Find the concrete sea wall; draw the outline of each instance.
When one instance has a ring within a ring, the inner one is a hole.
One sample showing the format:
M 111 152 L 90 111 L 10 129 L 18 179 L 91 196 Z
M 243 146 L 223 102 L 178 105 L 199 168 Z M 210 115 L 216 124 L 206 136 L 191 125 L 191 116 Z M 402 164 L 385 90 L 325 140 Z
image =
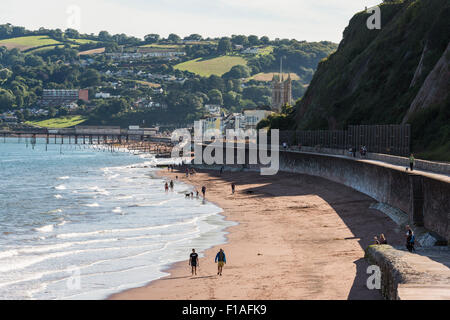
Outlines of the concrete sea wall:
M 398 209 L 408 215 L 409 223 L 424 227 L 450 241 L 449 223 L 450 219 L 450 179 L 444 178 L 440 179 L 415 173 L 410 171 L 401 170 L 393 166 L 377 164 L 369 161 L 357 160 L 350 158 L 320 154 L 282 151 L 280 155 L 280 170 L 318 176 L 343 184 L 368 195 L 378 201 Z
M 450 230 L 449 226 L 450 216 L 450 177 L 444 175 L 424 174 L 408 171 L 405 168 L 385 163 L 368 160 L 328 154 L 305 152 L 296 152 L 281 150 L 279 154 L 279 169 L 282 171 L 319 176 L 352 188 L 373 198 L 379 202 L 397 209 L 404 213 L 406 219 L 409 223 L 418 227 L 423 227 L 435 233 L 450 243 Z M 249 150 L 245 149 L 245 167 L 252 170 L 259 170 L 259 165 L 249 165 Z M 234 153 L 234 163 L 238 163 L 236 149 L 231 149 Z M 223 164 L 227 157 L 226 153 L 228 149 L 223 149 Z M 236 169 L 244 165 L 229 166 Z

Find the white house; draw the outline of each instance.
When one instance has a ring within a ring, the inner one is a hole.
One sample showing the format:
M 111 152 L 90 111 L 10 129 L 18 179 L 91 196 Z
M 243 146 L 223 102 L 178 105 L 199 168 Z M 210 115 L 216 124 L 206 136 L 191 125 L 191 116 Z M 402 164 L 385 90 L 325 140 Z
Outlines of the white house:
M 246 110 L 244 111 L 245 123 L 245 128 L 248 129 L 256 129 L 257 124 L 263 119 L 268 117 L 272 112 L 271 111 L 263 110 Z

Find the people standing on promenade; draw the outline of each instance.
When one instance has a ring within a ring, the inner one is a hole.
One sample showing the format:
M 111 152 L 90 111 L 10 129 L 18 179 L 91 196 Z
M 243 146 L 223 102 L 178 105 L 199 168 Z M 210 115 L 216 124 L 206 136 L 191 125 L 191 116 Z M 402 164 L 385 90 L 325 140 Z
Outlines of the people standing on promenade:
M 413 171 L 413 168 L 415 163 L 415 159 L 413 154 L 411 154 L 409 158 L 410 168 L 411 171 Z
M 415 251 L 414 247 L 415 241 L 415 236 L 413 231 L 408 224 L 406 227 L 407 232 L 406 233 L 406 248 L 407 248 L 409 252 Z
M 192 275 L 197 275 L 196 270 L 197 270 L 197 266 L 199 266 L 198 254 L 195 251 L 195 249 L 192 249 L 192 253 L 190 255 L 189 264 L 192 268 Z
M 236 193 L 235 192 L 235 183 L 233 183 L 231 184 L 232 194 Z
M 189 170 L 190 169 L 186 168 L 186 178 L 190 177 L 189 176 Z
M 219 251 L 216 255 L 215 259 L 215 263 L 218 263 L 218 272 L 217 274 L 221 276 L 222 274 L 222 270 L 225 263 L 226 265 L 226 257 L 224 252 L 222 248 L 221 247 Z
M 220 171 L 220 175 L 222 175 L 224 170 L 224 166 L 221 166 Z
M 374 236 L 375 245 L 380 245 L 381 244 L 378 238 L 376 237 L 378 236 Z
M 169 185 L 171 190 L 172 191 L 173 191 L 174 185 L 173 180 L 171 180 Z
M 168 183 L 166 181 L 165 183 L 165 192 L 167 193 L 169 189 Z
M 203 195 L 203 198 L 205 198 L 206 191 L 206 187 L 204 186 L 203 185 L 201 190 Z

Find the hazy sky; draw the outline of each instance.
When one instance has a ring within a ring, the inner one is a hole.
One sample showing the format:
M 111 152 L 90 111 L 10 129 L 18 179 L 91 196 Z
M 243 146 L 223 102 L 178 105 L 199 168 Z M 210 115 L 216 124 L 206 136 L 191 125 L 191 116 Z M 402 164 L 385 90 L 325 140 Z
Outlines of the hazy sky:
M 382 2 L 382 0 L 57 0 L 24 1 L 20 0 L 1 0 L 0 23 L 9 23 L 24 26 L 30 29 L 36 29 L 40 27 L 65 29 L 69 26 L 77 26 L 79 22 L 78 30 L 83 33 L 97 33 L 103 29 L 113 34 L 120 33 L 141 37 L 150 33 L 157 33 L 165 37 L 170 33 L 175 33 L 181 36 L 197 33 L 205 37 L 228 36 L 235 34 L 254 34 L 260 36 L 266 35 L 272 38 L 285 38 L 312 41 L 328 40 L 337 42 L 341 40 L 343 30 L 354 13 L 364 10 L 365 6 L 370 7 Z M 79 19 L 70 13 L 80 11 Z M 71 10 L 74 6 L 79 9 Z

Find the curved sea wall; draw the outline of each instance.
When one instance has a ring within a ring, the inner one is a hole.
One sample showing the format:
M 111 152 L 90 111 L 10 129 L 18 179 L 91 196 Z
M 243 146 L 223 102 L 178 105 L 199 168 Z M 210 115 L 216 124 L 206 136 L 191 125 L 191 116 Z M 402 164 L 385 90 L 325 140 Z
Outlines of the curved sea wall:
M 279 170 L 289 172 L 319 176 L 352 188 L 373 198 L 379 202 L 399 210 L 405 215 L 405 220 L 417 226 L 422 226 L 450 242 L 450 230 L 449 226 L 450 216 L 450 177 L 445 175 L 411 172 L 405 168 L 377 161 L 368 160 L 335 155 L 304 152 L 279 150 Z M 245 167 L 251 170 L 259 170 L 259 165 L 249 165 L 249 152 L 248 147 L 245 151 Z M 233 150 L 234 154 L 231 158 L 237 163 L 237 155 L 236 148 L 225 149 L 223 151 L 223 159 L 225 164 L 227 150 Z M 237 170 L 244 166 L 240 165 L 226 165 Z
M 422 226 L 431 231 L 450 241 L 449 223 L 450 219 L 450 178 L 443 177 L 441 178 L 419 174 L 387 164 L 374 163 L 370 161 L 330 155 L 296 152 L 280 151 L 280 170 L 290 172 L 319 176 L 350 187 L 371 197 L 380 202 L 401 210 L 407 215 L 411 224 Z

